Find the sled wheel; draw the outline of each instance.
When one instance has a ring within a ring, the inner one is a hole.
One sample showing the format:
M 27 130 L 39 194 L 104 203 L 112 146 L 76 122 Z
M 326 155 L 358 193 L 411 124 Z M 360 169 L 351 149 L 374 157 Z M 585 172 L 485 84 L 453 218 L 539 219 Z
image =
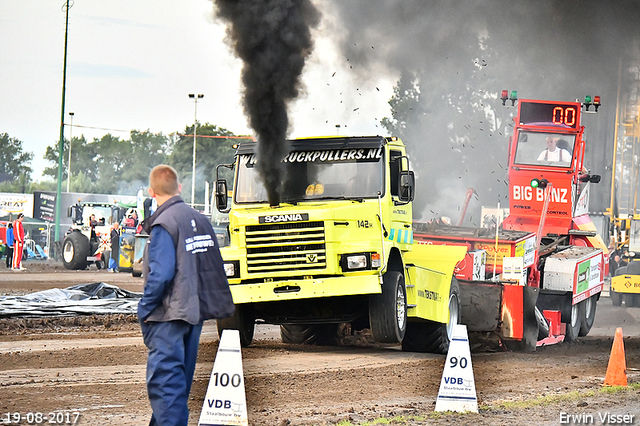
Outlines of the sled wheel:
M 597 301 L 597 295 L 594 295 L 581 302 L 584 315 L 582 323 L 580 328 L 579 335 L 581 337 L 588 335 L 593 325 L 595 320 Z
M 584 307 L 582 303 L 573 304 L 571 308 L 571 315 L 570 322 L 566 324 L 565 340 L 571 342 L 577 340 L 584 317 Z

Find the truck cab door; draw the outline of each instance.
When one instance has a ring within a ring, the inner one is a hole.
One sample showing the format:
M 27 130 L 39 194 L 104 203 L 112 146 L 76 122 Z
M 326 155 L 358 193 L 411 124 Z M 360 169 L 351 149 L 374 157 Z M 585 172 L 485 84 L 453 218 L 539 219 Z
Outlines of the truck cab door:
M 399 150 L 390 149 L 388 170 L 390 181 L 390 201 L 389 205 L 390 229 L 388 239 L 394 243 L 400 250 L 409 250 L 413 241 L 412 224 L 412 201 L 414 197 L 415 189 L 415 180 L 414 173 L 409 170 L 409 159 Z

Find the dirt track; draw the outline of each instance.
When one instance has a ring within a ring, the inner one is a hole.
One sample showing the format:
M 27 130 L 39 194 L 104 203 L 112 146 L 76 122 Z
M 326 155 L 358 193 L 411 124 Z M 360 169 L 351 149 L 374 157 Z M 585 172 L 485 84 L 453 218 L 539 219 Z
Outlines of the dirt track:
M 640 391 L 636 388 L 613 394 L 599 391 L 607 368 L 615 326 L 623 326 L 629 383 L 640 383 L 640 347 L 640 308 L 613 308 L 606 297 L 600 301 L 592 335 L 577 342 L 541 348 L 533 354 L 503 352 L 474 354 L 472 361 L 479 403 L 483 407 L 479 415 L 432 415 L 444 364 L 444 356 L 401 352 L 398 347 L 381 347 L 366 343 L 366 339 L 354 339 L 351 344 L 337 347 L 314 347 L 281 344 L 277 327 L 258 326 L 254 346 L 242 351 L 250 425 L 364 424 L 380 417 L 405 416 L 393 424 L 417 425 L 430 424 L 561 424 L 561 413 L 594 415 L 595 424 L 602 424 L 597 413 L 636 415 L 632 424 L 640 424 Z M 79 412 L 81 425 L 146 425 L 150 414 L 144 382 L 146 354 L 135 317 L 83 317 L 79 320 L 0 320 L 0 425 L 8 412 Z M 141 280 L 126 274 L 112 274 L 102 271 L 69 272 L 58 267 L 27 262 L 28 271 L 22 273 L 0 272 L 0 294 L 16 294 L 88 282 L 104 281 L 134 291 L 142 291 Z M 218 338 L 214 322 L 207 322 L 204 329 L 191 399 L 191 424 L 197 424 L 217 348 Z M 509 401 L 524 401 L 521 405 L 505 404 Z

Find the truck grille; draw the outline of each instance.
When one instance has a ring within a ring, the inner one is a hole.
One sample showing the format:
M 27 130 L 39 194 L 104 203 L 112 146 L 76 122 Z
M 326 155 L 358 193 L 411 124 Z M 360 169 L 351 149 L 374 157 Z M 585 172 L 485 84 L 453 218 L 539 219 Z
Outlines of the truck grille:
M 313 269 L 322 269 L 326 267 L 326 254 L 324 226 L 322 220 L 313 222 L 299 222 L 291 223 L 247 226 L 246 231 L 247 263 L 248 273 L 262 273 L 306 271 Z

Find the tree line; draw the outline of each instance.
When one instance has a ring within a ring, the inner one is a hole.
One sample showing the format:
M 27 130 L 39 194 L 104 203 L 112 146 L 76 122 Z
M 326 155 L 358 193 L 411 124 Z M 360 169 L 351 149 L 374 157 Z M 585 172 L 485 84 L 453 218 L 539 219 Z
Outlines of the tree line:
M 183 188 L 183 197 L 190 202 L 193 162 L 193 125 L 185 127 L 184 132 L 167 135 L 145 131 L 133 130 L 126 140 L 110 133 L 88 142 L 84 135 L 63 140 L 63 191 L 66 191 L 69 166 L 69 149 L 71 149 L 69 192 L 131 195 L 135 194 L 140 187 L 146 187 L 150 170 L 156 165 L 163 163 L 171 165 L 178 171 Z M 43 171 L 45 179 L 33 182 L 31 163 L 35 154 L 24 151 L 21 141 L 5 133 L 0 135 L 0 192 L 31 193 L 36 190 L 56 190 L 58 170 L 58 143 L 46 147 L 44 158 L 50 163 Z M 200 204 L 204 202 L 205 181 L 214 182 L 217 165 L 232 163 L 234 154 L 234 145 L 246 139 L 222 127 L 207 123 L 197 128 L 195 202 Z

